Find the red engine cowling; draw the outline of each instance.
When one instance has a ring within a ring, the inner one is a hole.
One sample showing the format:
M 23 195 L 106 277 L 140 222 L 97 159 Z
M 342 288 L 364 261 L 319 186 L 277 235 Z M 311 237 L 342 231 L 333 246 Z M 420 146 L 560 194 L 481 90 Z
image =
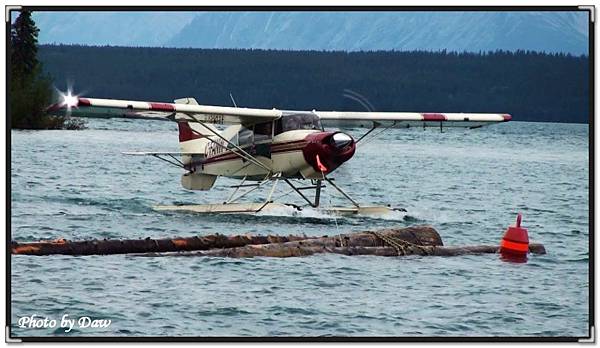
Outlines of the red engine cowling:
M 305 139 L 308 142 L 303 151 L 304 158 L 317 172 L 330 173 L 352 157 L 355 153 L 356 145 L 352 137 L 346 133 L 340 132 L 320 132 L 307 135 Z

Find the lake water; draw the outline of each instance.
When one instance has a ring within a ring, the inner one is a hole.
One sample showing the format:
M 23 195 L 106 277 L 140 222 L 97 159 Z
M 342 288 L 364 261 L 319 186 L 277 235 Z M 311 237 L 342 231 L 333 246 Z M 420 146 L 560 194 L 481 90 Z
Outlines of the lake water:
M 368 256 L 319 255 L 288 259 L 149 258 L 126 255 L 72 257 L 68 256 L 12 256 L 12 331 L 14 336 L 82 335 L 87 336 L 418 336 L 588 336 L 589 304 L 589 162 L 587 125 L 511 122 L 474 130 L 392 130 L 357 150 L 356 156 L 331 176 L 355 198 L 366 204 L 389 204 L 407 209 L 407 213 L 375 218 L 339 218 L 308 210 L 296 217 L 288 210 L 260 216 L 207 216 L 152 211 L 155 204 L 223 202 L 233 181 L 219 178 L 215 189 L 208 192 L 188 192 L 179 185 L 180 170 L 156 159 L 121 155 L 127 150 L 178 151 L 176 125 L 164 122 L 116 120 L 92 120 L 85 131 L 13 131 L 11 145 L 12 240 L 21 241 L 62 238 L 71 239 L 168 237 L 213 234 L 261 233 L 321 235 L 416 224 L 432 224 L 440 233 L 446 245 L 498 244 L 506 227 L 514 223 L 517 212 L 521 212 L 531 240 L 545 244 L 548 254 L 530 256 L 527 264 L 504 263 L 495 255 L 384 258 Z M 16 325 L 18 318 L 34 315 L 59 320 L 64 315 L 112 320 L 110 327 L 66 330 L 59 328 L 23 329 Z M 347 205 L 327 188 L 321 201 L 325 205 Z M 299 202 L 291 195 L 287 201 Z

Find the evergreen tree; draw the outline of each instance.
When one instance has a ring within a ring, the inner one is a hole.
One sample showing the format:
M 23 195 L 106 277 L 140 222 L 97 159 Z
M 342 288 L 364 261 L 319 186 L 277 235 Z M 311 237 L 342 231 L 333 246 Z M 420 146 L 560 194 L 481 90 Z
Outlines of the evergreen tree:
M 37 38 L 39 31 L 31 17 L 31 12 L 27 10 L 23 10 L 12 26 L 11 35 L 11 65 L 13 74 L 19 77 L 24 77 L 33 74 L 38 66 L 37 53 Z
M 52 103 L 53 92 L 51 79 L 43 74 L 41 65 L 37 58 L 37 38 L 39 31 L 31 17 L 31 11 L 23 10 L 12 26 L 10 38 L 10 76 L 9 99 L 11 123 L 12 128 L 27 129 L 59 129 L 64 128 L 73 129 L 82 128 L 83 124 L 64 116 L 50 116 L 46 114 L 46 107 Z

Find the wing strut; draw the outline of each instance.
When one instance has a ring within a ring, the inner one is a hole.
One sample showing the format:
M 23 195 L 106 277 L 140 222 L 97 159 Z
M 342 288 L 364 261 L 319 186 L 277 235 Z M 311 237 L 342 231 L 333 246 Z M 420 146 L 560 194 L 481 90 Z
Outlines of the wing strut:
M 315 208 L 319 206 L 320 200 L 320 194 L 322 185 L 321 180 L 317 180 L 317 186 L 315 186 L 316 191 L 315 194 L 315 201 L 313 202 L 304 195 L 301 191 L 301 189 L 292 184 L 290 180 L 286 178 L 283 178 L 284 181 L 297 193 L 306 201 L 307 201 L 310 206 Z
M 367 144 L 377 137 L 378 136 L 387 130 L 395 126 L 397 122 L 398 121 L 394 121 L 392 124 L 373 135 L 364 143 L 360 146 L 363 146 Z M 375 123 L 372 129 L 370 130 L 357 141 L 357 142 L 364 138 L 368 134 L 372 132 L 379 124 L 376 127 Z
M 173 159 L 174 160 L 170 160 L 166 158 L 161 157 L 161 155 L 156 154 L 152 154 L 153 157 L 157 158 L 175 166 L 185 169 L 184 165 L 181 161 L 170 154 L 167 155 Z
M 217 142 L 214 139 L 206 138 L 210 141 L 220 146 L 244 159 L 245 159 L 260 167 L 261 167 L 271 173 L 272 169 L 266 166 L 260 162 L 254 157 L 241 148 L 237 145 L 231 142 L 220 134 L 212 129 L 205 125 L 205 123 L 199 120 L 192 114 L 185 114 L 192 118 L 196 122 L 200 124 L 210 132 L 219 138 L 239 151 L 239 153 L 228 148 Z M 202 135 L 196 131 L 192 127 L 192 131 L 200 135 Z
M 370 130 L 361 136 L 355 143 L 357 143 L 359 142 L 369 134 L 375 130 L 376 128 L 380 126 L 380 123 L 374 121 L 373 124 L 373 125 Z
M 360 205 L 345 192 L 335 184 L 334 183 L 332 180 L 323 175 L 324 180 L 325 180 L 330 184 L 339 192 L 346 198 L 350 201 L 358 208 L 360 208 Z
M 235 191 L 231 196 L 225 203 L 226 204 L 234 203 L 243 197 L 252 192 L 256 190 L 260 187 L 266 183 L 270 181 L 270 180 L 267 175 L 264 180 L 257 184 L 253 188 L 249 189 L 241 194 L 234 198 L 234 196 L 237 191 L 237 188 Z

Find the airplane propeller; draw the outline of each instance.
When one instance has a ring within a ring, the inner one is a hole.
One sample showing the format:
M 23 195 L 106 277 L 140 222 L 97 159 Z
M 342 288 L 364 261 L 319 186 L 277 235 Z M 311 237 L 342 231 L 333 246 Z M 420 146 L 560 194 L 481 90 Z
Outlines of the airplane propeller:
M 375 108 L 367 98 L 361 94 L 350 89 L 344 89 L 342 95 L 343 97 L 351 100 L 357 103 L 366 111 L 371 112 L 375 110 Z M 350 135 L 342 132 L 337 132 L 331 137 L 330 144 L 340 150 L 341 150 L 354 143 L 358 143 L 358 140 L 354 140 Z M 353 174 L 352 170 L 349 170 L 347 166 L 341 166 L 336 169 L 337 176 L 342 176 L 348 178 L 353 183 Z M 329 182 L 330 179 L 324 174 L 329 171 L 328 169 L 317 155 L 316 160 L 317 166 L 321 172 L 324 182 Z M 336 196 L 339 194 L 331 192 Z

